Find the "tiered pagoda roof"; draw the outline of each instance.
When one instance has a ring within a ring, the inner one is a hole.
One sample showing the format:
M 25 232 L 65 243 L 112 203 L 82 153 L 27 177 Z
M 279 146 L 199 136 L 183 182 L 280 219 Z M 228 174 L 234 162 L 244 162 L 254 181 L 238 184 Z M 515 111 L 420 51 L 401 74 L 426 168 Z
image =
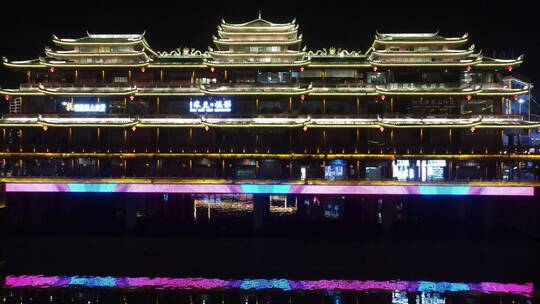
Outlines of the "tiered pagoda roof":
M 239 67 L 296 67 L 301 69 L 364 68 L 375 71 L 379 68 L 410 67 L 455 67 L 468 70 L 479 68 L 510 69 L 523 63 L 523 56 L 513 59 L 497 59 L 486 57 L 472 45 L 464 47 L 468 40 L 467 33 L 459 37 L 448 38 L 435 33 L 417 33 L 395 34 L 376 33 L 373 44 L 366 52 L 345 50 L 333 48 L 305 51 L 301 47 L 302 36 L 298 34 L 298 25 L 295 20 L 285 23 L 274 23 L 266 20 L 260 17 L 245 23 L 234 24 L 223 20 L 218 27 L 218 36 L 214 40 L 217 49 L 203 52 L 190 48 L 184 48 L 169 52 L 156 52 L 146 43 L 145 34 L 92 34 L 76 39 L 66 39 L 53 36 L 52 41 L 57 48 L 45 48 L 45 57 L 24 61 L 11 61 L 4 57 L 4 65 L 15 69 L 54 68 L 105 68 L 109 67 L 132 68 L 169 69 L 177 68 L 202 69 L 216 67 L 228 68 Z M 509 88 L 502 86 L 453 87 L 418 85 L 397 86 L 393 84 L 383 85 L 366 84 L 362 86 L 328 87 L 306 87 L 290 86 L 267 88 L 252 85 L 245 87 L 241 85 L 220 87 L 200 85 L 188 87 L 139 87 L 136 83 L 115 85 L 110 87 L 82 86 L 57 87 L 52 84 L 44 83 L 37 85 L 26 84 L 17 89 L 0 89 L 0 94 L 16 96 L 21 95 L 67 95 L 72 96 L 92 94 L 101 96 L 116 95 L 154 96 L 167 95 L 175 96 L 228 94 L 233 95 L 304 95 L 331 96 L 335 95 L 352 96 L 371 95 L 375 96 L 388 95 L 492 95 L 509 96 L 527 93 L 529 88 Z
M 298 26 L 295 19 L 288 23 L 273 23 L 262 18 L 260 14 L 258 18 L 248 22 L 238 24 L 228 23 L 224 19 L 218 27 L 218 36 L 212 38 L 217 50 L 209 49 L 210 58 L 206 62 L 210 65 L 226 65 L 230 66 L 245 65 L 299 65 L 307 63 L 304 59 L 305 52 L 299 49 L 302 41 L 302 35 L 298 33 Z

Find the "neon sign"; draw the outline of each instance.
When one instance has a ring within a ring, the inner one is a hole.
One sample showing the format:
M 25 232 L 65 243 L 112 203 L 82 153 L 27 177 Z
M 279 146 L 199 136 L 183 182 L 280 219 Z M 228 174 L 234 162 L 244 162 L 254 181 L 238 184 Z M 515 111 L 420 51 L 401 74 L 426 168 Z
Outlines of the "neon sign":
M 231 99 L 225 98 L 217 98 L 215 99 L 210 98 L 206 99 L 194 99 L 190 101 L 190 107 L 189 111 L 192 113 L 224 113 L 231 112 L 232 108 L 232 104 Z
M 65 106 L 66 111 L 71 112 L 106 112 L 106 103 L 82 103 L 66 102 L 62 102 L 62 105 Z

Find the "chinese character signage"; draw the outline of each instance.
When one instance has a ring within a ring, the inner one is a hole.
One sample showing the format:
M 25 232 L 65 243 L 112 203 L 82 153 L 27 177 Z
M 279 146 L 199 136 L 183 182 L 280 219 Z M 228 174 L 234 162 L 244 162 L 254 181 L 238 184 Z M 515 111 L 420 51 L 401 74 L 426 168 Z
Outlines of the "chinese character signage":
M 190 101 L 190 107 L 189 111 L 192 113 L 226 113 L 231 112 L 232 108 L 232 104 L 231 99 L 225 98 L 203 98 L 199 99 L 194 99 Z
M 65 106 L 65 110 L 69 112 L 84 112 L 93 113 L 97 112 L 102 113 L 106 112 L 106 103 L 100 102 L 102 103 L 81 103 L 67 102 L 63 102 L 62 105 Z

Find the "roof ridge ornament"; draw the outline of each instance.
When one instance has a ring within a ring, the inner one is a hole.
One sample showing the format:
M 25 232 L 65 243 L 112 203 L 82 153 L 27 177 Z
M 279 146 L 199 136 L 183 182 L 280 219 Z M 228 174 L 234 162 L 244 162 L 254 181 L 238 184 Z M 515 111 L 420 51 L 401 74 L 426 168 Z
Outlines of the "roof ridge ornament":
M 259 8 L 258 15 L 258 19 L 262 19 L 262 16 L 261 11 Z

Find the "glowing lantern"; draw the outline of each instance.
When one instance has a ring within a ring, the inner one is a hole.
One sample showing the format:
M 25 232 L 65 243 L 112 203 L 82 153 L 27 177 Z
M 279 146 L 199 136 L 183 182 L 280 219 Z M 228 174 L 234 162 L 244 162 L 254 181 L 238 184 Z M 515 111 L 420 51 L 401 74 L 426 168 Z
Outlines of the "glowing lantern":
M 210 70 L 212 73 L 216 70 L 215 69 L 214 67 L 211 67 Z
M 5 95 L 4 97 L 6 101 L 10 101 L 9 100 L 11 97 L 8 95 Z
M 135 97 L 132 95 L 130 95 L 129 98 L 132 102 L 133 101 Z
M 300 97 L 301 101 L 304 101 L 305 97 L 305 95 L 301 95 Z
M 374 70 L 376 72 L 378 69 L 377 65 L 376 67 L 375 65 L 373 68 L 373 72 Z
M 300 72 L 304 72 L 305 67 L 304 69 L 303 65 L 301 68 L 300 66 Z
M 144 68 L 146 67 L 141 67 L 141 72 L 143 72 L 144 73 L 146 69 Z
M 132 131 L 136 131 L 136 126 L 133 126 L 132 129 Z
M 49 69 L 51 73 L 54 73 L 55 69 L 52 65 Z
M 308 128 L 307 126 L 304 126 L 303 129 L 304 132 L 306 132 Z
M 514 95 L 514 100 L 518 100 L 519 98 L 519 96 L 518 95 Z
M 386 95 L 382 95 L 381 94 L 380 99 L 384 101 L 386 97 L 384 96 Z
M 512 66 L 508 66 L 507 69 L 509 72 L 512 71 L 513 67 Z
M 207 126 L 204 127 L 205 131 L 209 131 L 210 127 L 209 129 L 209 126 L 205 125 Z
M 470 129 L 471 133 L 474 133 L 475 131 L 475 127 L 471 127 Z
M 472 66 L 467 66 L 466 68 L 466 72 L 470 72 L 472 68 L 470 67 Z
M 471 95 L 467 95 L 466 98 L 469 102 L 472 98 L 472 96 Z
M 382 126 L 380 126 L 379 130 L 381 131 L 379 132 L 384 132 L 384 127 Z
M 43 128 L 44 131 L 47 131 L 48 130 L 48 126 L 46 125 L 44 125 Z

